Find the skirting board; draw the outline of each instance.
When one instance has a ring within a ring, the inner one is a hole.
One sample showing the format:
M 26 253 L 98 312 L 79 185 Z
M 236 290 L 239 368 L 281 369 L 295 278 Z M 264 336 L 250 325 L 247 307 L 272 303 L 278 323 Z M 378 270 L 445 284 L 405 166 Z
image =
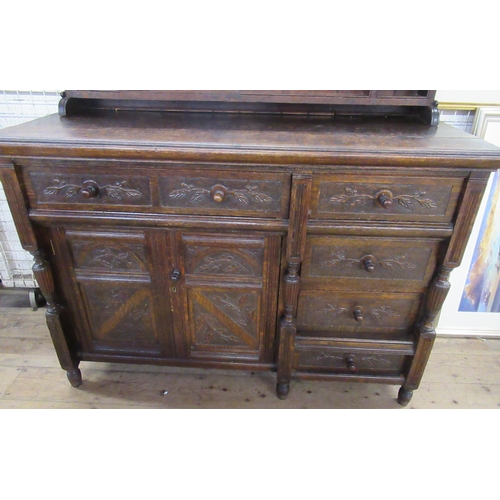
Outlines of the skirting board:
M 479 330 L 479 329 L 472 331 L 469 329 L 464 328 L 442 329 L 438 328 L 436 331 L 436 335 L 439 337 L 470 338 L 495 338 L 500 339 L 500 332 L 495 332 L 491 330 Z

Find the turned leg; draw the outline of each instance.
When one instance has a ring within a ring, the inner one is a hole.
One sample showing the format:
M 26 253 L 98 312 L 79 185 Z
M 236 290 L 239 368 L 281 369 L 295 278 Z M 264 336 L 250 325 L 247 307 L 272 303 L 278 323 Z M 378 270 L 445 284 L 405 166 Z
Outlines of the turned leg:
M 276 387 L 277 397 L 282 400 L 285 400 L 288 396 L 290 388 L 290 383 L 277 383 Z
M 285 317 L 282 322 L 280 333 L 280 338 L 278 354 L 278 369 L 276 390 L 278 399 L 285 400 L 289 394 L 292 370 L 292 361 L 294 348 L 295 326 L 287 323 Z
M 32 252 L 35 259 L 35 264 L 33 270 L 47 303 L 46 318 L 48 328 L 62 369 L 66 371 L 68 379 L 73 387 L 79 387 L 82 383 L 82 376 L 80 370 L 78 369 L 79 361 L 71 348 L 63 329 L 62 318 L 63 310 L 56 302 L 55 297 L 53 276 L 50 265 L 44 258 L 41 251 Z
M 411 400 L 413 395 L 413 390 L 406 390 L 403 385 L 399 390 L 398 397 L 398 403 L 402 406 L 407 406 Z
M 82 385 L 82 375 L 80 369 L 76 368 L 67 371 L 67 377 L 71 385 L 76 388 Z

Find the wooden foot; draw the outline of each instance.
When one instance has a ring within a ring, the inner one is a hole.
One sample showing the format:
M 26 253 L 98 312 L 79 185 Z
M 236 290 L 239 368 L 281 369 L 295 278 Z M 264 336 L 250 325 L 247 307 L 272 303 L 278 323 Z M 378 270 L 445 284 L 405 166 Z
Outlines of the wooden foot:
M 276 387 L 276 390 L 278 398 L 282 400 L 285 400 L 288 396 L 290 388 L 290 384 L 286 384 L 278 383 Z
M 67 377 L 72 386 L 76 388 L 82 385 L 82 375 L 80 369 L 77 368 L 72 370 L 67 371 Z
M 401 387 L 398 394 L 398 403 L 402 406 L 407 406 L 411 400 L 413 395 L 413 390 L 405 390 L 404 387 Z

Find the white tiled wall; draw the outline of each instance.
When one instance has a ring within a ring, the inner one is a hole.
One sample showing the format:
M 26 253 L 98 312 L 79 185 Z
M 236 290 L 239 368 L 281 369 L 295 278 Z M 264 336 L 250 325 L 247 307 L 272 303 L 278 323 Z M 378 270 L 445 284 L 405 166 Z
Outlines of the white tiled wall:
M 6 287 L 33 288 L 38 287 L 32 271 L 33 259 L 31 255 L 22 248 L 12 217 L 1 182 L 0 183 L 0 280 L 2 285 Z M 60 96 L 59 91 L 36 91 L 0 90 L 0 128 L 17 125 L 49 114 L 56 113 Z

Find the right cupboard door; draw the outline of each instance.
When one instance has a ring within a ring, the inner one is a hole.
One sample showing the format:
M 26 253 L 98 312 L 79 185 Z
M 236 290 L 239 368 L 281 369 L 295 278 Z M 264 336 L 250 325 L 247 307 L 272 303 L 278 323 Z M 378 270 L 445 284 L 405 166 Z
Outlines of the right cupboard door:
M 178 357 L 200 360 L 237 363 L 272 363 L 274 356 L 278 286 L 280 270 L 281 236 L 265 234 L 216 234 L 200 232 L 173 231 L 170 235 L 171 253 L 170 294 L 176 334 L 176 349 Z

